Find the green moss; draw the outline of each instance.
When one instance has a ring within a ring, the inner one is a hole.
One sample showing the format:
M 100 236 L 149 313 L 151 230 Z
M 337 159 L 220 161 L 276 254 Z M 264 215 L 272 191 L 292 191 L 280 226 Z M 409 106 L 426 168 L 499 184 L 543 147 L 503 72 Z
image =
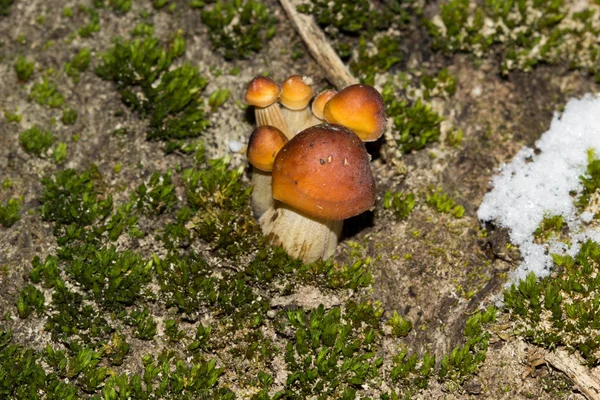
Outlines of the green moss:
M 89 48 L 83 48 L 74 56 L 72 60 L 66 63 L 64 67 L 67 75 L 71 77 L 74 83 L 78 83 L 79 79 L 79 74 L 87 69 L 89 65 L 91 57 L 91 52 Z
M 384 196 L 384 201 L 383 205 L 385 210 L 392 210 L 395 215 L 398 219 L 406 219 L 410 214 L 416 204 L 415 197 L 413 193 L 408 193 L 399 192 L 393 193 L 387 190 Z
M 408 335 L 408 334 L 412 329 L 412 323 L 410 320 L 406 319 L 397 313 L 395 310 L 392 316 L 389 320 L 388 318 L 387 324 L 392 327 L 392 332 L 395 336 L 399 337 L 403 337 Z
M 580 176 L 580 181 L 583 187 L 580 197 L 576 200 L 576 204 L 579 208 L 583 209 L 589 204 L 590 198 L 600 187 L 600 158 L 597 158 L 594 152 L 590 151 L 588 154 L 588 164 L 585 175 Z M 598 214 L 593 217 L 598 218 Z
M 56 138 L 50 131 L 44 131 L 36 125 L 31 128 L 21 132 L 19 136 L 19 143 L 24 150 L 28 153 L 40 157 L 42 157 L 48 150 L 56 140 Z
M 21 291 L 17 299 L 16 304 L 18 313 L 21 318 L 27 318 L 35 311 L 39 313 L 43 312 L 44 306 L 44 297 L 43 293 L 34 286 L 28 283 Z
M 321 306 L 307 314 L 304 310 L 289 311 L 280 316 L 284 318 L 281 329 L 286 329 L 295 339 L 288 343 L 285 354 L 285 361 L 289 374 L 283 391 L 277 395 L 284 397 L 305 398 L 316 395 L 331 398 L 355 398 L 356 389 L 370 380 L 376 378 L 383 363 L 383 359 L 377 357 L 378 339 L 380 334 L 378 321 L 382 310 L 371 306 L 351 302 L 344 313 L 338 306 L 327 311 Z M 365 320 L 372 322 L 360 323 Z
M 220 89 L 216 90 L 209 96 L 208 103 L 213 111 L 217 108 L 221 106 L 229 99 L 230 95 L 230 94 L 229 90 L 225 89 Z
M 5 118 L 8 123 L 14 123 L 12 122 L 18 123 L 21 121 L 22 117 L 22 115 L 15 112 L 14 113 L 8 110 L 7 109 L 4 113 Z
M 0 224 L 6 228 L 10 228 L 13 224 L 21 218 L 19 214 L 21 209 L 21 199 L 12 198 L 7 201 L 5 205 L 0 204 Z
M 553 236 L 559 235 L 566 224 L 562 216 L 558 215 L 559 216 L 546 216 L 542 221 L 534 233 L 534 237 L 542 241 L 547 241 Z
M 350 63 L 350 70 L 363 82 L 370 85 L 374 85 L 375 75 L 383 73 L 387 71 L 394 65 L 398 63 L 402 60 L 402 54 L 400 48 L 400 41 L 398 37 L 386 36 L 382 36 L 375 40 L 373 44 L 377 51 L 374 51 L 370 48 L 366 39 L 361 36 L 358 48 L 358 57 Z
M 125 14 L 131 9 L 132 1 L 133 0 L 109 0 L 109 6 L 116 12 L 120 14 Z
M 73 13 L 73 8 L 71 7 L 65 6 L 62 11 L 62 16 L 66 18 L 72 18 L 74 14 Z
M 210 40 L 214 49 L 229 60 L 243 58 L 249 58 L 253 53 L 257 52 L 274 36 L 276 19 L 272 16 L 272 12 L 259 0 L 219 0 L 210 10 L 204 9 L 201 13 L 202 22 L 208 27 Z
M 89 23 L 78 29 L 78 33 L 81 38 L 87 38 L 91 37 L 94 33 L 99 32 L 100 28 L 100 19 L 98 11 L 94 7 L 90 7 L 80 6 L 80 10 L 87 14 L 89 18 Z
M 456 218 L 461 218 L 464 214 L 465 210 L 463 206 L 457 205 L 453 198 L 449 197 L 448 194 L 444 193 L 439 189 L 434 191 L 427 193 L 426 198 L 426 203 L 430 206 L 435 208 L 439 212 L 452 214 Z
M 21 82 L 25 82 L 29 80 L 33 73 L 35 68 L 35 63 L 32 61 L 27 61 L 23 56 L 19 56 L 14 66 L 14 68 L 18 78 Z
M 386 104 L 388 117 L 392 120 L 393 126 L 393 139 L 396 145 L 402 152 L 407 153 L 413 150 L 420 150 L 430 143 L 438 140 L 440 136 L 440 126 L 444 118 L 432 110 L 430 106 L 422 102 L 420 98 L 411 104 L 409 101 L 401 99 L 396 96 L 396 89 L 393 84 L 388 83 L 384 87 L 382 94 L 384 100 Z
M 441 381 L 450 382 L 459 386 L 463 383 L 479 369 L 486 357 L 487 349 L 489 345 L 490 333 L 483 329 L 486 324 L 495 321 L 497 309 L 491 306 L 484 312 L 479 312 L 467 319 L 464 334 L 466 340 L 465 344 L 456 347 L 442 358 L 438 376 Z
M 76 110 L 72 108 L 65 108 L 64 110 L 63 108 L 63 113 L 61 119 L 62 123 L 66 125 L 72 125 L 76 122 L 78 115 Z
M 62 106 L 64 102 L 64 98 L 58 89 L 57 85 L 53 82 L 51 82 L 48 78 L 44 78 L 42 82 L 35 83 L 32 87 L 29 95 L 29 99 L 32 100 L 41 105 L 47 106 L 51 108 L 57 108 Z
M 123 102 L 144 117 L 148 117 L 150 124 L 147 133 L 147 138 L 164 140 L 197 137 L 209 125 L 203 109 L 204 101 L 199 97 L 207 83 L 206 79 L 200 76 L 197 69 L 188 64 L 167 71 L 174 58 L 181 56 L 185 48 L 185 43 L 182 36 L 176 34 L 168 50 L 160 47 L 156 38 L 150 37 L 129 41 L 117 40 L 114 47 L 103 55 L 103 64 L 96 69 L 97 74 L 104 79 L 113 80 L 118 86 Z M 138 87 L 142 92 L 143 96 L 139 96 Z
M 587 70 L 598 77 L 598 51 L 589 39 L 596 37 L 599 32 L 596 21 L 595 9 L 590 6 L 574 13 L 569 12 L 569 5 L 563 0 L 525 2 L 521 0 L 515 1 L 491 0 L 481 3 L 468 0 L 449 0 L 440 5 L 439 20 L 432 19 L 425 23 L 432 37 L 432 47 L 447 54 L 459 52 L 468 52 L 478 59 L 485 57 L 500 57 L 502 73 L 507 73 L 512 70 L 529 70 L 540 64 L 556 64 L 566 62 L 572 67 Z
M 539 280 L 531 273 L 523 280 L 507 289 L 504 294 L 505 305 L 511 316 L 516 322 L 517 331 L 533 342 L 551 348 L 564 345 L 568 350 L 578 352 L 590 367 L 599 363 L 598 351 L 600 342 L 596 333 L 600 329 L 598 312 L 600 299 L 598 295 L 598 267 L 600 263 L 600 245 L 590 240 L 584 243 L 576 257 L 553 255 L 554 270 L 551 276 Z

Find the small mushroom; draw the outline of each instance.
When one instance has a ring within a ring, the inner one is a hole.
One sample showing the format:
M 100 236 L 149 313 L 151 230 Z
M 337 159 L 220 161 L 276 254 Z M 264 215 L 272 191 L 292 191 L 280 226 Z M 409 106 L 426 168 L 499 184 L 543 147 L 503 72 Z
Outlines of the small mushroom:
M 292 136 L 306 128 L 312 119 L 312 113 L 308 106 L 313 95 L 313 90 L 310 85 L 311 81 L 307 78 L 299 75 L 292 75 L 285 80 L 281 86 L 281 95 L 279 101 L 283 107 L 282 114 L 287 123 Z
M 259 76 L 253 79 L 248 85 L 245 96 L 246 103 L 255 107 L 255 115 L 258 126 L 265 125 L 274 126 L 283 132 L 288 138 L 291 137 L 290 131 L 287 123 L 284 119 L 279 105 L 277 101 L 281 94 L 281 88 L 274 81 L 267 77 Z
M 263 232 L 273 244 L 283 246 L 291 256 L 310 262 L 331 257 L 334 253 L 343 225 L 343 220 L 359 214 L 373 207 L 375 202 L 375 181 L 370 169 L 369 156 L 362 141 L 353 131 L 338 125 L 321 124 L 307 129 L 301 132 L 284 145 L 275 158 L 272 173 L 272 191 L 275 204 L 268 209 L 259 220 Z
M 385 131 L 386 121 L 385 104 L 381 95 L 376 89 L 371 86 L 363 84 L 356 84 L 344 88 L 329 100 L 324 107 L 324 116 L 326 121 L 333 124 L 339 124 L 347 127 L 354 131 L 362 140 L 368 142 L 377 140 Z
M 260 218 L 268 208 L 274 204 L 272 195 L 271 174 L 274 160 L 278 152 L 288 141 L 287 137 L 278 128 L 268 125 L 261 125 L 254 130 L 249 139 L 247 154 L 248 160 L 252 167 L 252 181 L 253 189 L 251 203 L 252 209 L 256 219 Z
M 333 97 L 337 94 L 337 91 L 331 89 L 327 89 L 319 93 L 314 99 L 311 108 L 314 116 L 320 120 L 325 120 L 323 113 L 324 113 L 325 104 Z

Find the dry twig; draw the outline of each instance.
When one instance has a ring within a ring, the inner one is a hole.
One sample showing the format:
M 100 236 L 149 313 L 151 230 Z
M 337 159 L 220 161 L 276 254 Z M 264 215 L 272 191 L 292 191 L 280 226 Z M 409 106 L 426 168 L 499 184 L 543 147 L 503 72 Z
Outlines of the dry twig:
M 297 10 L 298 1 L 294 0 L 280 0 L 281 4 L 295 28 L 307 46 L 311 54 L 316 61 L 324 70 L 328 80 L 339 90 L 347 86 L 358 83 L 358 79 L 352 75 L 338 56 L 332 47 L 322 31 L 311 16 L 300 14 Z

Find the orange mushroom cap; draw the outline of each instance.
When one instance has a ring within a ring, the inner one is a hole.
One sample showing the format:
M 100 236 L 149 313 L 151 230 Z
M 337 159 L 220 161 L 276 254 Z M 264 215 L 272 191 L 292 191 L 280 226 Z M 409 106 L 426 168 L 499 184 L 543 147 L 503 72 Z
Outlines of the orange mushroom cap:
M 250 137 L 247 152 L 248 161 L 249 161 L 251 165 L 260 170 L 268 172 L 272 170 L 275 157 L 280 150 L 288 141 L 288 140 L 284 133 L 276 127 L 268 125 L 263 125 L 256 128 L 252 133 Z
M 310 216 L 326 220 L 342 220 L 359 214 L 373 207 L 375 202 L 375 181 L 370 169 L 369 157 L 364 144 L 354 132 L 342 126 L 337 125 L 321 124 L 307 129 L 297 134 L 280 150 L 275 159 L 272 172 L 272 185 L 274 198 Z
M 313 90 L 300 75 L 292 75 L 285 80 L 282 85 L 282 89 L 280 103 L 287 108 L 291 110 L 300 110 L 305 108 L 309 103 L 313 95 Z
M 386 120 L 385 105 L 381 95 L 376 89 L 371 86 L 363 84 L 357 84 L 346 87 L 329 100 L 325 106 L 324 111 L 324 117 L 330 123 L 339 124 L 347 127 L 351 129 L 364 141 L 375 141 L 385 132 Z
M 274 81 L 267 77 L 259 76 L 253 79 L 248 85 L 244 100 L 250 105 L 258 107 L 266 107 L 277 101 L 281 93 L 281 88 Z
M 317 95 L 313 101 L 312 106 L 312 111 L 315 116 L 316 117 L 321 120 L 325 119 L 323 114 L 325 105 L 329 100 L 337 94 L 337 91 L 330 89 L 328 89 L 321 92 Z

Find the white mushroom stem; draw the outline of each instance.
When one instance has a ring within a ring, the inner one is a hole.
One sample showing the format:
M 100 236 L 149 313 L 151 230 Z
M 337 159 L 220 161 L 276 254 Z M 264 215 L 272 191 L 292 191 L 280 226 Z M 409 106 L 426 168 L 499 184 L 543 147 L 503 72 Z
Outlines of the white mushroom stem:
M 323 220 L 305 215 L 276 200 L 275 204 L 266 211 L 259 220 L 263 233 L 273 245 L 282 246 L 290 256 L 300 259 L 305 262 L 314 262 L 321 259 L 325 260 L 333 256 L 343 227 L 343 220 Z
M 301 131 L 311 126 L 321 123 L 318 119 L 314 118 L 311 110 L 308 106 L 300 110 L 292 110 L 282 106 L 281 112 L 284 118 L 288 125 L 290 133 L 294 136 Z
M 259 170 L 258 168 L 252 167 L 252 181 L 253 189 L 251 201 L 251 205 L 253 213 L 256 219 L 258 219 L 274 204 L 274 200 L 272 196 L 272 177 L 270 172 Z

